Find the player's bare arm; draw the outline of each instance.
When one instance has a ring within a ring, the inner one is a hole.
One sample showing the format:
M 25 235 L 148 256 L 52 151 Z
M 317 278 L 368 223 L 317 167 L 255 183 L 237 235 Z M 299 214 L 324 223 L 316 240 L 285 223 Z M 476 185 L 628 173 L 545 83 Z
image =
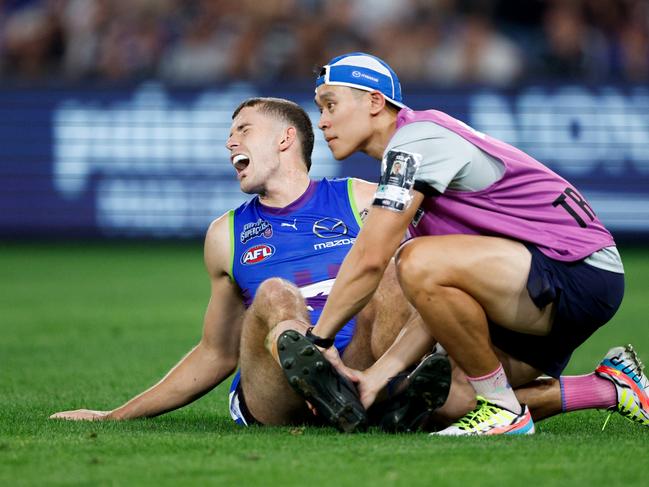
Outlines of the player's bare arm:
M 356 208 L 362 220 L 365 221 L 369 212 L 377 187 L 377 183 L 373 183 L 357 178 L 352 178 L 352 184 L 354 196 L 354 201 L 356 205 Z
M 230 278 L 228 272 L 230 265 L 230 238 L 228 215 L 226 214 L 213 222 L 206 235 L 204 256 L 211 283 L 211 296 L 204 319 L 203 332 L 200 342 L 177 364 L 168 373 L 161 381 L 112 411 L 96 411 L 84 409 L 57 413 L 50 417 L 56 419 L 85 420 L 99 420 L 112 419 L 117 420 L 156 416 L 187 405 L 211 390 L 228 377 L 235 370 L 238 360 L 238 355 L 244 307 L 237 287 Z

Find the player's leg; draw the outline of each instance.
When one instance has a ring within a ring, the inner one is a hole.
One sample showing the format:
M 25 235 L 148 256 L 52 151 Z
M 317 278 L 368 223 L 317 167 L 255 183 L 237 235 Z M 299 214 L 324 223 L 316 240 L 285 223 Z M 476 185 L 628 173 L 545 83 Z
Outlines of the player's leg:
M 543 377 L 516 388 L 516 394 L 520 401 L 528 404 L 535 421 L 561 413 L 587 409 L 603 409 L 619 413 L 631 421 L 649 427 L 649 381 L 643 371 L 643 366 L 632 347 L 629 345 L 625 347 L 615 347 L 610 349 L 592 373 L 576 376 L 562 376 L 558 378 Z
M 426 421 L 432 410 L 437 409 L 447 398 L 450 379 L 449 364 L 445 357 L 438 356 L 427 358 L 418 365 L 416 361 L 412 367 L 391 380 L 388 387 L 380 395 L 373 407 L 369 409 L 370 422 L 388 431 L 413 431 L 419 429 Z M 390 263 L 384 274 L 377 290 L 368 304 L 357 317 L 357 326 L 352 342 L 344 352 L 343 359 L 346 364 L 354 368 L 365 369 L 383 355 L 394 342 L 406 323 L 418 318 L 418 313 L 405 297 L 397 279 L 395 263 Z M 371 352 L 370 361 L 363 367 L 357 366 L 356 345 L 362 343 L 362 349 L 366 351 L 368 336 Z M 436 343 L 431 336 L 427 347 L 420 344 L 428 353 Z
M 353 388 L 349 388 L 344 378 L 332 372 L 328 365 L 322 368 L 321 353 L 310 349 L 302 337 L 294 334 L 279 336 L 281 348 L 279 355 L 287 377 L 299 392 L 313 403 L 321 414 L 342 431 L 350 431 L 365 425 L 364 411 Z M 393 263 L 388 268 L 373 298 L 356 318 L 356 327 L 352 338 L 342 355 L 343 362 L 348 366 L 358 369 L 365 369 L 390 346 L 406 322 L 417 315 L 401 291 Z M 432 380 L 445 371 L 443 361 L 435 359 L 426 363 L 416 370 L 416 384 L 410 387 L 403 388 L 404 395 L 413 399 L 412 404 L 406 400 L 394 413 L 391 423 L 395 428 L 401 428 L 394 423 L 421 416 L 413 406 L 414 402 L 425 409 L 439 402 L 439 398 L 431 396 L 442 389 Z M 289 321 L 281 327 L 291 327 Z M 305 349 L 308 353 L 306 357 L 301 354 Z M 448 392 L 445 388 L 443 400 Z M 382 418 L 380 412 L 377 417 Z
M 586 375 L 553 377 L 544 376 L 540 370 L 516 359 L 496 348 L 495 351 L 505 370 L 519 402 L 528 406 L 535 422 L 558 414 L 587 409 L 604 409 L 618 412 L 633 421 L 645 425 L 649 425 L 649 404 L 647 388 L 649 383 L 642 370 L 642 365 L 631 347 L 615 347 L 610 350 L 598 365 L 595 371 Z M 475 392 L 463 372 L 451 358 L 453 366 L 452 385 L 447 402 L 435 412 L 433 419 L 438 428 L 447 426 L 455 420 L 475 408 Z M 610 369 L 619 370 L 620 374 L 610 371 Z
M 362 313 L 356 316 L 353 334 L 351 340 L 344 350 L 341 357 L 344 364 L 353 369 L 360 370 L 364 370 L 372 365 L 375 360 L 372 350 L 371 344 L 372 336 L 372 317 L 374 313 Z
M 402 291 L 397 278 L 395 265 L 392 261 L 388 266 L 376 291 L 371 300 L 356 317 L 356 328 L 352 339 L 349 345 L 345 350 L 342 357 L 345 364 L 359 370 L 363 370 L 370 366 L 390 347 L 405 324 L 418 313 L 408 301 Z M 431 341 L 431 348 L 435 344 Z
M 300 362 L 300 372 L 308 367 L 310 378 L 315 379 L 325 393 L 340 389 L 339 377 L 333 375 L 328 366 L 321 370 L 317 370 L 317 361 L 311 358 L 321 355 L 300 337 L 292 334 L 293 339 L 286 339 L 283 346 L 288 349 L 278 351 L 278 340 L 286 330 L 296 330 L 304 334 L 310 323 L 305 303 L 298 288 L 286 281 L 275 278 L 266 281 L 259 287 L 254 300 L 247 312 L 243 327 L 240 358 L 241 370 L 241 387 L 246 408 L 254 419 L 264 424 L 304 423 L 313 420 L 313 416 L 306 406 L 303 397 L 298 396 L 288 384 L 285 374 L 279 366 L 279 361 Z M 365 366 L 371 365 L 371 320 L 372 312 L 361 320 L 361 333 L 355 334 L 350 345 L 357 355 L 345 354 L 348 361 Z M 357 392 L 351 387 L 341 397 L 337 395 L 327 397 L 324 402 L 329 416 L 333 416 L 352 402 L 353 412 L 363 412 L 359 424 L 364 421 L 364 412 L 360 403 L 354 396 Z M 314 354 L 306 357 L 301 354 L 308 347 Z M 337 424 L 342 429 L 347 431 L 353 427 L 346 424 L 344 428 Z M 282 357 L 282 351 L 291 355 Z M 402 298 L 404 305 L 409 307 L 408 303 Z
M 292 327 L 304 332 L 309 322 L 307 309 L 299 290 L 289 282 L 278 278 L 274 278 L 263 282 L 258 289 L 253 302 L 247 311 L 243 326 L 240 355 L 241 385 L 247 408 L 257 421 L 267 425 L 294 424 L 304 423 L 312 420 L 313 416 L 308 409 L 303 399 L 294 392 L 288 384 L 282 370 L 277 361 L 267 350 L 267 341 L 270 331 L 276 328 L 277 324 L 291 320 Z
M 544 376 L 536 379 L 515 389 L 516 395 L 520 402 L 528 405 L 534 421 L 539 421 L 563 412 L 562 407 L 561 389 L 559 379 Z
M 360 401 L 356 388 L 348 377 L 340 372 L 348 367 L 362 370 L 370 366 L 374 361 L 371 345 L 373 321 L 377 308 L 373 306 L 354 319 L 353 334 L 349 337 L 350 323 L 336 336 L 335 348 L 339 353 L 334 353 L 334 347 L 323 353 L 304 335 L 306 328 L 299 321 L 291 320 L 281 322 L 269 333 L 267 345 L 283 369 L 283 373 L 291 387 L 317 411 L 319 418 L 343 432 L 350 432 L 365 429 L 368 423 L 367 414 Z M 317 320 L 317 315 L 312 318 Z M 342 350 L 342 358 L 339 354 Z

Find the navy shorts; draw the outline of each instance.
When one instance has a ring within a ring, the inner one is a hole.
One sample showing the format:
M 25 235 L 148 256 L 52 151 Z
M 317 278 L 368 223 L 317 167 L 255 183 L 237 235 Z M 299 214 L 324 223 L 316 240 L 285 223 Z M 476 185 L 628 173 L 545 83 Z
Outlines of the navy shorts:
M 624 275 L 594 267 L 581 261 L 565 262 L 554 260 L 546 256 L 533 245 L 527 246 L 532 255 L 531 268 L 527 283 L 527 289 L 534 303 L 541 309 L 554 301 L 555 307 L 555 317 L 550 333 L 545 336 L 529 335 L 508 330 L 493 323 L 489 324 L 492 343 L 501 350 L 553 377 L 559 377 L 567 365 L 574 350 L 578 347 L 598 329 L 612 318 L 621 304 L 624 292 Z
M 237 370 L 232 382 L 229 397 L 229 409 L 231 417 L 237 424 L 244 426 L 250 426 L 260 424 L 254 417 L 247 407 L 240 379 L 240 370 Z

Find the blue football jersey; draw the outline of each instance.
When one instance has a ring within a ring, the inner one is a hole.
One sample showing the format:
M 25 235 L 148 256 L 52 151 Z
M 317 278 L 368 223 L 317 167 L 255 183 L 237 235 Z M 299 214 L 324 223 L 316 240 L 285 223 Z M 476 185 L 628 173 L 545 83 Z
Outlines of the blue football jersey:
M 353 196 L 351 179 L 312 181 L 303 195 L 287 207 L 275 208 L 264 206 L 257 196 L 229 213 L 233 253 L 231 276 L 241 289 L 246 306 L 250 305 L 260 284 L 268 278 L 279 277 L 292 282 L 300 288 L 311 314 L 311 320 L 315 323 L 325 303 L 342 262 L 353 244 L 360 230 L 361 222 Z M 352 337 L 354 323 L 350 322 L 341 330 L 336 338 L 336 346 L 343 349 Z

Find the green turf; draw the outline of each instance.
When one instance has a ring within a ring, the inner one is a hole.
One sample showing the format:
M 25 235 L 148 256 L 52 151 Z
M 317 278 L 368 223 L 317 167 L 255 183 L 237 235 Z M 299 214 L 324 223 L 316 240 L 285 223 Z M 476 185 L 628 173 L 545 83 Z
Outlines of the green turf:
M 649 430 L 614 416 L 604 432 L 600 430 L 606 414 L 594 411 L 569 414 L 537 424 L 537 436 L 520 438 L 431 438 L 423 434 L 406 435 L 364 434 L 344 436 L 331 429 L 299 428 L 239 428 L 232 424 L 227 413 L 227 387 L 221 387 L 189 407 L 158 418 L 118 423 L 76 423 L 47 420 L 54 411 L 76 408 L 111 409 L 157 380 L 198 340 L 209 289 L 199 242 L 179 245 L 153 243 L 123 244 L 11 244 L 0 245 L 0 485 L 276 485 L 281 486 L 304 485 L 463 485 L 646 485 Z M 649 250 L 631 249 L 623 251 L 627 272 L 627 295 L 616 318 L 576 353 L 568 372 L 587 373 L 611 345 L 633 342 L 643 358 L 649 362 Z

